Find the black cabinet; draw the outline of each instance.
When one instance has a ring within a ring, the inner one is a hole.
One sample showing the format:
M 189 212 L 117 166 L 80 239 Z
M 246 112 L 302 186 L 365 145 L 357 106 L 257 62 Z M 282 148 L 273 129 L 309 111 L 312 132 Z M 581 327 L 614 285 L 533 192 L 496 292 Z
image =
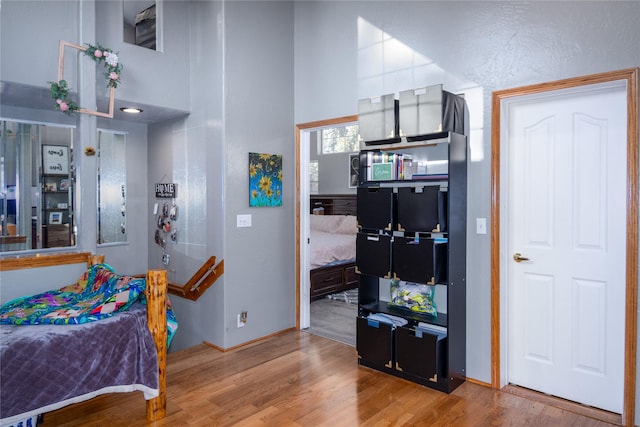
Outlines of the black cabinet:
M 377 141 L 372 150 L 361 150 L 361 181 L 358 190 L 357 216 L 359 228 L 356 250 L 356 268 L 359 273 L 359 309 L 357 323 L 357 351 L 360 364 L 449 393 L 466 380 L 466 228 L 467 140 L 464 135 L 444 131 L 438 137 L 384 145 Z M 437 312 L 425 312 L 393 303 L 390 294 L 391 285 L 405 282 L 414 285 L 427 285 L 434 289 Z M 390 163 L 391 173 L 367 173 L 367 162 L 381 158 Z M 405 324 L 395 325 L 371 319 L 374 314 L 391 315 L 403 320 Z

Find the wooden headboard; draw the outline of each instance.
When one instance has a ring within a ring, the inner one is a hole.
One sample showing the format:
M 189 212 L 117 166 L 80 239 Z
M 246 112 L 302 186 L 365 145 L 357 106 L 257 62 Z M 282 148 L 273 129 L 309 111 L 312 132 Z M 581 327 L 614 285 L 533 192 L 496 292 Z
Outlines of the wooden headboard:
M 314 195 L 310 196 L 310 212 L 313 213 L 314 208 L 324 208 L 324 215 L 356 215 L 357 197 L 355 193 L 353 194 L 325 195 Z

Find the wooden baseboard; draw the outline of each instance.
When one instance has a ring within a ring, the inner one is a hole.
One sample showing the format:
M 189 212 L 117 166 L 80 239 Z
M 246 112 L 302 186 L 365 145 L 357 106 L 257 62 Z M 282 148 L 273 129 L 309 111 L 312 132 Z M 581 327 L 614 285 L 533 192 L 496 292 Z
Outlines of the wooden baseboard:
M 471 383 L 486 387 L 491 388 L 491 384 L 486 382 L 481 381 L 476 379 L 467 377 L 466 380 L 467 381 Z
M 222 352 L 227 352 L 235 350 L 239 348 L 248 346 L 255 343 L 271 338 L 278 335 L 296 330 L 295 326 L 279 331 L 275 332 L 271 334 L 261 337 L 227 348 L 223 348 L 207 341 L 203 341 L 203 345 L 204 344 Z
M 622 415 L 599 409 L 563 399 L 525 388 L 513 385 L 508 385 L 502 388 L 504 392 L 523 397 L 530 400 L 538 402 L 567 411 L 591 418 L 601 421 L 617 425 L 622 425 Z

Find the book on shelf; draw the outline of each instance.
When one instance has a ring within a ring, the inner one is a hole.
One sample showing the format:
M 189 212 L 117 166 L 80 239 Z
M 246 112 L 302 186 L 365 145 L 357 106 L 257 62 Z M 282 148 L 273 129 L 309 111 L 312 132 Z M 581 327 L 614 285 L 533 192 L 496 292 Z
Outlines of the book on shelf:
M 408 154 L 404 154 L 376 151 L 368 151 L 366 161 L 366 176 L 368 181 L 404 180 L 411 178 L 412 156 Z

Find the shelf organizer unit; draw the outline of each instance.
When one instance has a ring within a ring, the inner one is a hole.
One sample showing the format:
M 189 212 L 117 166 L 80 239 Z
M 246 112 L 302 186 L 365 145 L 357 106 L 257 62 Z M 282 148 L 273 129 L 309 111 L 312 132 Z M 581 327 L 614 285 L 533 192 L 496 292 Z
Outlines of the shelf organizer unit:
M 403 125 L 403 114 L 411 115 L 414 125 L 420 122 L 420 105 L 424 102 L 419 95 L 393 103 L 382 103 L 381 108 L 393 108 L 396 120 L 386 119 L 386 123 L 394 123 L 395 130 L 382 130 L 390 139 L 374 139 L 373 143 L 365 141 L 360 153 L 361 181 L 357 191 L 357 212 L 359 231 L 357 239 L 356 269 L 359 274 L 359 300 L 356 347 L 360 364 L 390 374 L 448 393 L 466 380 L 466 203 L 467 181 L 467 137 L 450 129 L 464 130 L 465 104 L 461 97 L 443 92 L 440 85 L 426 89 L 429 106 L 427 120 L 436 131 L 423 136 L 399 131 Z M 435 286 L 438 314 L 433 316 L 390 304 L 389 286 L 391 280 Z M 392 175 L 368 174 L 372 159 L 381 157 L 391 164 Z M 378 313 L 392 315 L 406 320 L 406 325 L 397 326 L 368 317 Z M 447 111 L 456 111 L 456 118 L 443 119 L 442 114 Z M 413 132 L 422 130 L 424 126 L 412 126 Z M 415 170 L 422 163 L 426 164 L 426 170 Z
M 43 247 L 47 248 L 72 246 L 73 216 L 73 188 L 74 184 L 73 177 L 69 167 L 70 147 L 60 145 L 42 145 L 42 218 L 44 238 Z

